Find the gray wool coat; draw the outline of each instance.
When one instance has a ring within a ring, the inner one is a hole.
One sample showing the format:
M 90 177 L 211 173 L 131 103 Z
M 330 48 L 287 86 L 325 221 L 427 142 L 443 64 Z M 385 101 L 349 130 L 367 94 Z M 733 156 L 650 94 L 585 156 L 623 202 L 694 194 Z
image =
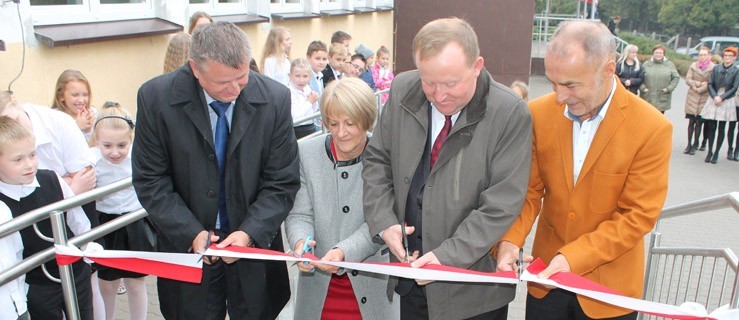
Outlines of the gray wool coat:
M 479 74 L 473 99 L 464 107 L 442 147 L 435 165 L 430 171 L 423 196 L 422 247 L 434 253 L 441 264 L 484 272 L 494 272 L 497 263 L 489 253 L 490 248 L 498 242 L 520 214 L 527 190 L 532 154 L 532 121 L 529 109 L 516 93 L 495 81 L 484 68 Z M 395 78 L 381 117 L 373 132 L 373 137 L 365 151 L 363 176 L 364 180 L 364 215 L 372 235 L 405 220 L 405 208 L 412 178 L 422 157 L 428 134 L 429 103 L 422 89 L 418 71 L 408 71 Z M 514 286 L 499 284 L 471 284 L 447 282 L 435 282 L 425 286 L 430 319 L 465 319 L 503 307 L 514 299 Z M 391 277 L 388 286 L 389 293 L 395 288 L 397 278 Z
M 301 187 L 297 194 L 295 203 L 285 222 L 288 244 L 292 249 L 298 241 L 312 235 L 316 242 L 315 255 L 320 258 L 333 248 L 341 248 L 345 255 L 345 261 L 360 262 L 389 262 L 389 252 L 382 253 L 381 246 L 372 242 L 363 214 L 362 195 L 363 186 L 361 161 L 334 164 L 326 148 L 327 133 L 299 142 Z M 396 296 L 391 302 L 386 294 L 387 276 L 363 272 L 340 269 L 340 273 L 347 272 L 353 288 L 363 319 L 391 320 L 399 318 L 399 300 Z M 319 319 L 322 311 L 331 276 L 317 269 L 314 273 L 300 273 L 298 278 L 295 311 L 295 319 Z

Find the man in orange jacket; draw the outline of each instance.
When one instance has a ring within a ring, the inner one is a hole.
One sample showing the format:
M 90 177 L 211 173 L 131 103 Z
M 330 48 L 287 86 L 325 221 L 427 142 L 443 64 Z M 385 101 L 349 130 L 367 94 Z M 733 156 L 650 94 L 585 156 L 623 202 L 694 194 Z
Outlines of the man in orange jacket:
M 545 59 L 546 74 L 555 91 L 531 102 L 530 109 L 533 120 L 533 142 L 531 172 L 527 194 L 521 214 L 495 249 L 499 271 L 512 270 L 518 259 L 518 253 L 538 216 L 538 225 L 531 254 L 549 265 L 539 276 L 544 279 L 558 272 L 572 272 L 631 297 L 641 298 L 644 273 L 644 235 L 653 228 L 664 204 L 667 192 L 669 163 L 672 141 L 672 125 L 665 117 L 647 103 L 625 89 L 614 75 L 616 65 L 614 59 L 615 43 L 606 26 L 586 21 L 574 21 L 560 25 L 548 47 Z M 636 313 L 563 290 L 529 283 L 526 310 L 526 319 L 636 319 Z

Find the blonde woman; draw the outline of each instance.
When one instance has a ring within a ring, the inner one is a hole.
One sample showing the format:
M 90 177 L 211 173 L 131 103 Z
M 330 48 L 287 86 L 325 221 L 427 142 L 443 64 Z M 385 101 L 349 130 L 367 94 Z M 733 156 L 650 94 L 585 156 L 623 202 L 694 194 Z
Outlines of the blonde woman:
M 260 66 L 263 74 L 287 86 L 289 81 L 290 62 L 289 57 L 292 44 L 291 34 L 289 29 L 285 27 L 276 27 L 271 29 L 263 50 Z
M 643 81 L 643 71 L 637 58 L 638 47 L 634 45 L 628 45 L 623 51 L 620 59 L 617 63 L 616 73 L 623 85 L 631 92 L 638 95 L 638 90 Z

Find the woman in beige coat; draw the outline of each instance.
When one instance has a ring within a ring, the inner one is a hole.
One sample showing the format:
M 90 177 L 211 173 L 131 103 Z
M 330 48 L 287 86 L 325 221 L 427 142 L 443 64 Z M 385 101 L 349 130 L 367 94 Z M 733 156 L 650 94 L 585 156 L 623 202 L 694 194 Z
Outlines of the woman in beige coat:
M 689 120 L 687 132 L 688 136 L 688 146 L 685 148 L 684 153 L 694 155 L 700 140 L 700 133 L 702 125 L 702 120 L 700 116 L 701 111 L 709 96 L 707 86 L 710 75 L 715 65 L 710 60 L 710 52 L 708 48 L 702 47 L 699 51 L 698 60 L 690 65 L 689 69 L 686 76 L 686 83 L 689 88 L 685 104 L 685 118 Z M 703 146 L 705 146 L 705 133 L 704 140 Z

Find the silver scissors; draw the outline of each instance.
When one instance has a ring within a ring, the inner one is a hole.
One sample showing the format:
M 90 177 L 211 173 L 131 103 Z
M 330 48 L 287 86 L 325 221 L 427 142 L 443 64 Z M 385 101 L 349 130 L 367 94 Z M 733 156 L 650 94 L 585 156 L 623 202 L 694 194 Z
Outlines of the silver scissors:
M 201 262 L 204 258 L 204 254 L 211 245 L 211 238 L 213 234 L 213 231 L 210 231 L 207 233 L 207 237 L 205 246 L 202 252 L 200 252 L 200 256 L 198 260 L 198 262 Z M 210 260 L 209 261 L 210 263 Z

